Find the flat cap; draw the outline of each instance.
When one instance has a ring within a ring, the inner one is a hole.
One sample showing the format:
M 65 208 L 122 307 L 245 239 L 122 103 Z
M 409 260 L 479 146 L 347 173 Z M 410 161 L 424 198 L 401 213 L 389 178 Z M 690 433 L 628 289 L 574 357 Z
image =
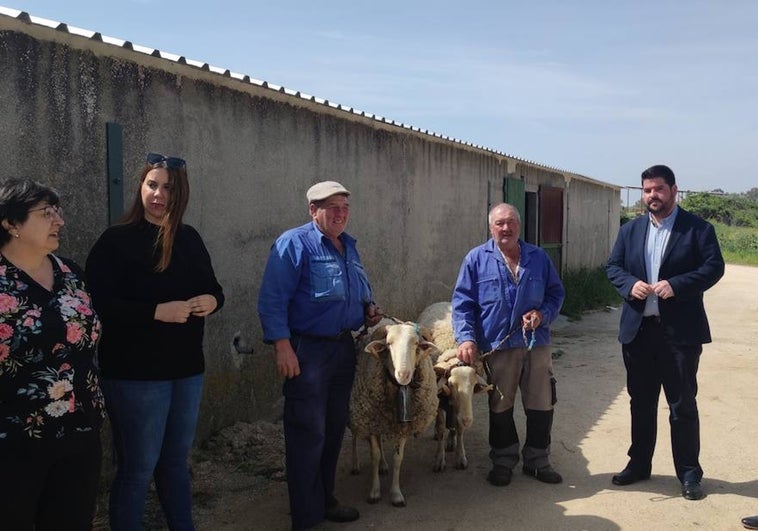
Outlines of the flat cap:
M 335 181 L 324 181 L 313 185 L 307 191 L 306 196 L 309 203 L 311 202 L 323 200 L 333 195 L 340 194 L 349 196 L 350 192 L 341 184 Z

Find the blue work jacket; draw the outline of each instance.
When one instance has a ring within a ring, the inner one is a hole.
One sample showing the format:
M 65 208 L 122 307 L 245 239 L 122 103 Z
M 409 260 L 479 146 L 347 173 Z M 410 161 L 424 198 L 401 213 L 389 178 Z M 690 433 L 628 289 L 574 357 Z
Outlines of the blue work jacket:
M 372 301 L 372 291 L 355 245 L 356 240 L 346 233 L 339 235 L 344 247 L 344 255 L 340 254 L 326 236 L 320 232 L 313 221 L 304 225 L 284 232 L 276 241 L 272 247 L 264 273 L 258 301 L 258 311 L 266 342 L 287 338 L 295 334 L 315 336 L 335 336 L 349 330 L 357 330 L 364 322 L 364 307 Z
M 481 352 L 487 352 L 498 346 L 511 331 L 516 331 L 499 349 L 522 347 L 526 346 L 520 329 L 522 315 L 535 308 L 543 314 L 543 320 L 535 333 L 536 345 L 546 345 L 550 343 L 549 327 L 558 315 L 565 296 L 564 288 L 552 262 L 543 249 L 519 240 L 521 252 L 520 269 L 520 278 L 513 297 L 508 287 L 509 280 L 506 263 L 492 238 L 485 243 L 471 250 L 464 258 L 452 297 L 452 318 L 455 337 L 457 344 L 467 341 L 474 341 Z

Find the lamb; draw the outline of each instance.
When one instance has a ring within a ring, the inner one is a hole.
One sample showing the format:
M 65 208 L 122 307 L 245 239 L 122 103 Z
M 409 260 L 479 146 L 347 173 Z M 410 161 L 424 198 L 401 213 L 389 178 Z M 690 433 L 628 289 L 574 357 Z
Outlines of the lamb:
M 402 507 L 407 504 L 401 491 L 399 478 L 407 438 L 423 433 L 434 421 L 438 407 L 437 386 L 430 355 L 437 350 L 435 345 L 424 339 L 419 327 L 413 323 L 387 325 L 376 330 L 371 341 L 364 349 L 370 354 L 359 357 L 351 399 L 350 424 L 354 437 L 368 439 L 371 445 L 372 477 L 368 503 L 377 503 L 381 498 L 379 472 L 381 453 L 380 441 L 394 442 L 393 469 L 390 491 L 390 500 L 393 506 Z M 399 408 L 399 401 L 407 398 L 409 408 Z M 401 413 L 409 413 L 409 418 L 400 420 Z M 409 397 L 403 389 L 408 391 Z
M 465 366 L 456 356 L 456 346 L 452 326 L 452 310 L 450 302 L 438 302 L 430 305 L 422 311 L 418 319 L 419 325 L 431 332 L 429 338 L 439 349 L 445 349 L 435 362 L 435 372 L 438 378 L 439 405 L 435 426 L 435 438 L 438 442 L 435 459 L 434 472 L 446 470 L 446 451 L 456 450 L 456 469 L 466 469 L 468 465 L 462 434 L 473 425 L 473 395 L 493 389 L 483 377 L 483 369 L 479 363 L 476 367 Z
M 434 368 L 438 378 L 439 403 L 435 427 L 435 437 L 438 441 L 435 459 L 434 472 L 444 471 L 446 466 L 446 450 L 456 450 L 456 469 L 466 469 L 468 465 L 463 439 L 463 433 L 473 425 L 473 394 L 491 391 L 492 387 L 474 367 L 462 365 L 456 356 L 456 349 L 449 349 L 439 356 Z M 448 432 L 450 436 L 449 443 L 445 445 Z

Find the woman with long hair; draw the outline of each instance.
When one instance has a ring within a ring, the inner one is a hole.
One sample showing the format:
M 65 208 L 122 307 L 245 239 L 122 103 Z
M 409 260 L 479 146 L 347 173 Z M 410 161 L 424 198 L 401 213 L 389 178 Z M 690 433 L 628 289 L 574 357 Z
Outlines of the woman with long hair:
M 110 493 L 109 512 L 113 531 L 141 529 L 146 495 L 152 476 L 169 528 L 173 530 L 192 529 L 190 478 L 187 459 L 194 439 L 202 390 L 204 366 L 203 343 L 204 317 L 218 310 L 224 303 L 223 291 L 216 279 L 209 254 L 198 232 L 182 221 L 189 199 L 189 183 L 184 159 L 150 153 L 142 170 L 134 202 L 121 223 L 107 229 L 92 248 L 85 265 L 95 307 L 103 321 L 103 334 L 99 348 L 99 360 L 106 407 L 112 427 L 117 469 Z

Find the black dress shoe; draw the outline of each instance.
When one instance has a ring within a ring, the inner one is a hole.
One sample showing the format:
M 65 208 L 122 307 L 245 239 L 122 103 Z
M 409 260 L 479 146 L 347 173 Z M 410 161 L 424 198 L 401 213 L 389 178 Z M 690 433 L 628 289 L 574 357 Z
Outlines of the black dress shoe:
M 645 473 L 641 473 L 628 466 L 618 474 L 612 476 L 612 482 L 614 485 L 623 486 L 630 485 L 638 481 L 651 479 L 650 472 Z
M 488 473 L 487 480 L 489 483 L 495 486 L 506 486 L 510 484 L 512 476 L 512 470 L 506 466 L 500 465 L 494 465 L 490 472 Z
M 682 486 L 682 495 L 685 499 L 692 500 L 699 500 L 704 497 L 704 493 L 702 488 L 700 482 L 692 481 L 685 481 Z
M 533 477 L 542 482 L 552 484 L 557 484 L 562 482 L 562 476 L 556 471 L 555 471 L 551 465 L 547 465 L 540 467 L 532 467 L 524 465 L 522 469 L 524 474 Z
M 742 525 L 747 529 L 758 530 L 758 515 L 746 517 L 741 520 Z
M 346 506 L 336 503 L 327 508 L 325 514 L 325 519 L 334 522 L 342 523 L 356 521 L 359 517 L 359 511 L 355 508 Z

